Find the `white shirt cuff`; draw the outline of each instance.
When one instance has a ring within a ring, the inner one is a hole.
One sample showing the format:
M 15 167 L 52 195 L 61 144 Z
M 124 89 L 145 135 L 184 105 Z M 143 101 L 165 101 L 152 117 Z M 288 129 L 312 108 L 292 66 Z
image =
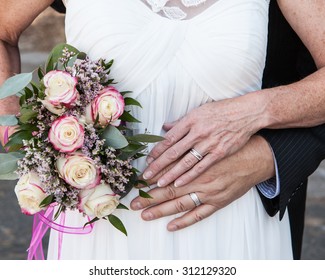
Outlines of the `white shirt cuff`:
M 275 177 L 260 183 L 256 185 L 259 190 L 266 198 L 271 199 L 272 199 L 279 195 L 280 191 L 280 181 L 277 163 L 272 147 L 270 147 L 272 152 L 275 166 L 275 173 L 276 173 Z

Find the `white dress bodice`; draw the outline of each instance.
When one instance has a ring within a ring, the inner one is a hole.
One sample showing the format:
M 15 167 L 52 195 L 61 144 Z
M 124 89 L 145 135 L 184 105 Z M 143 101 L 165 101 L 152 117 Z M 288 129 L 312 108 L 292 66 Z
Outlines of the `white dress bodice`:
M 119 90 L 132 91 L 132 97 L 137 98 L 143 107 L 131 112 L 142 122 L 133 128 L 141 132 L 148 131 L 154 134 L 164 134 L 162 127 L 164 123 L 179 119 L 191 110 L 207 102 L 238 96 L 260 89 L 265 62 L 267 41 L 269 0 L 215 0 L 197 1 L 199 5 L 186 7 L 192 0 L 150 1 L 140 0 L 69 0 L 66 3 L 66 37 L 68 43 L 87 53 L 94 59 L 102 57 L 115 60 L 111 72 Z M 272 218 L 266 214 L 256 189 L 252 188 L 247 194 L 202 222 L 181 231 L 173 233 L 167 232 L 166 226 L 171 217 L 148 222 L 141 221 L 140 212 L 124 211 L 117 213 L 130 233 L 126 239 L 105 221 L 97 222 L 93 233 L 87 236 L 64 237 L 62 258 L 163 259 L 253 259 L 292 258 L 289 225 L 287 216 L 280 222 L 277 216 Z M 187 15 L 183 20 L 168 18 L 161 10 L 166 7 L 178 7 Z M 56 233 L 52 231 L 49 258 L 56 258 Z M 71 224 L 81 224 L 82 220 L 78 213 L 69 213 Z M 135 189 L 122 202 L 127 205 L 138 193 Z M 145 166 L 144 158 L 135 163 L 138 170 L 143 170 Z M 159 9 L 152 9 L 152 2 L 163 4 Z

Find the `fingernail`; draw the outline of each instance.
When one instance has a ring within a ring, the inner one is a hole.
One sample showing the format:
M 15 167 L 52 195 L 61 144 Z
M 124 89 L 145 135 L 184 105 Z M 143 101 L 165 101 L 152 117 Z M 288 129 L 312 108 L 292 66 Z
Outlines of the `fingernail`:
M 174 231 L 178 230 L 178 226 L 174 224 L 173 225 L 169 225 L 168 228 L 169 231 Z
M 149 156 L 148 156 L 146 160 L 147 164 L 149 164 L 153 162 L 154 160 L 154 158 L 153 158 Z
M 181 180 L 176 180 L 174 183 L 174 187 L 179 187 L 183 185 L 183 181 Z
M 158 181 L 157 184 L 158 187 L 164 187 L 166 183 L 166 180 L 162 179 Z
M 150 212 L 144 212 L 142 215 L 143 219 L 146 220 L 152 220 L 154 217 L 152 213 Z
M 133 208 L 133 209 L 138 210 L 139 210 L 143 208 L 141 203 L 140 202 L 136 202 L 136 204 L 135 202 L 133 206 L 132 204 Z
M 151 178 L 153 174 L 153 172 L 151 171 L 146 171 L 143 175 L 143 177 L 145 180 L 150 179 L 151 179 Z

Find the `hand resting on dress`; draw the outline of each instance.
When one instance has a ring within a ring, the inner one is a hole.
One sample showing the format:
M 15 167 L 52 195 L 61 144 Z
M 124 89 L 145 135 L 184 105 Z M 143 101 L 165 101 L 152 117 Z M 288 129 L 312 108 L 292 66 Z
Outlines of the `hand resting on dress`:
M 268 144 L 261 136 L 253 136 L 245 146 L 236 153 L 216 163 L 192 182 L 180 187 L 174 187 L 173 183 L 163 187 L 157 187 L 148 192 L 152 197 L 152 199 L 137 197 L 131 203 L 132 210 L 139 210 L 144 209 L 142 213 L 142 218 L 148 221 L 179 213 L 185 213 L 181 217 L 174 219 L 168 223 L 167 228 L 170 232 L 182 229 L 202 220 L 215 212 L 231 203 L 243 195 L 256 184 L 274 176 L 274 165 L 272 153 Z M 175 162 L 162 171 L 152 179 L 147 181 L 150 185 L 155 184 L 160 176 L 172 169 L 175 164 Z M 189 195 L 190 192 L 195 192 L 202 203 L 200 206 L 196 207 Z

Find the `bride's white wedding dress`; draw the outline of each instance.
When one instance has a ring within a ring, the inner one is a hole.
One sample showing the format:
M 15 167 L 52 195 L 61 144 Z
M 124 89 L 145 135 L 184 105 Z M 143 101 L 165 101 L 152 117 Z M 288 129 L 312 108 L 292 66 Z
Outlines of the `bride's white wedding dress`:
M 86 52 L 93 58 L 104 57 L 115 60 L 111 73 L 118 83 L 118 90 L 133 90 L 133 96 L 141 102 L 143 108 L 132 112 L 143 122 L 135 128 L 142 132 L 146 130 L 154 134 L 163 134 L 162 126 L 166 122 L 173 121 L 183 116 L 192 109 L 210 101 L 230 98 L 260 89 L 266 54 L 269 0 L 210 0 L 206 1 L 126 0 L 67 0 L 66 29 L 67 42 Z M 292 255 L 289 221 L 287 214 L 280 223 L 278 215 L 272 218 L 265 212 L 256 188 L 254 186 L 246 195 L 204 220 L 186 229 L 173 233 L 166 231 L 166 226 L 173 216 L 145 223 L 141 218 L 140 211 L 118 210 L 118 215 L 124 223 L 128 231 L 128 238 L 116 230 L 109 222 L 102 220 L 96 223 L 93 232 L 87 235 L 64 235 L 62 243 L 61 259 L 291 259 Z M 48 259 L 56 259 L 58 248 L 58 233 L 52 230 L 48 255 Z M 67 225 L 82 226 L 84 221 L 80 214 L 68 212 L 66 220 Z M 181 20 L 172 19 L 180 13 L 164 14 L 163 8 L 178 6 L 185 15 Z M 126 206 L 139 192 L 134 189 L 123 201 Z M 146 160 L 142 159 L 136 163 L 138 169 L 144 170 Z M 187 7 L 183 5 L 190 2 L 206 2 L 194 7 Z M 161 9 L 151 9 L 150 4 L 161 4 Z

